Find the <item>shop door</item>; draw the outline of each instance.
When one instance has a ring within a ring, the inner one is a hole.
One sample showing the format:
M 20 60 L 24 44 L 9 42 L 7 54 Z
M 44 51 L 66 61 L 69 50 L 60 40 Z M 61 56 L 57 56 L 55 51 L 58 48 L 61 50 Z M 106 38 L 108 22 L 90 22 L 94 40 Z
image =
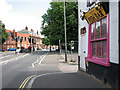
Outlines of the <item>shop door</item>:
M 85 71 L 86 71 L 86 66 L 85 61 L 86 63 L 85 59 L 86 53 L 86 41 L 87 43 L 86 38 L 86 34 L 82 35 L 81 36 L 81 49 L 80 53 L 81 51 L 80 60 L 80 68 Z

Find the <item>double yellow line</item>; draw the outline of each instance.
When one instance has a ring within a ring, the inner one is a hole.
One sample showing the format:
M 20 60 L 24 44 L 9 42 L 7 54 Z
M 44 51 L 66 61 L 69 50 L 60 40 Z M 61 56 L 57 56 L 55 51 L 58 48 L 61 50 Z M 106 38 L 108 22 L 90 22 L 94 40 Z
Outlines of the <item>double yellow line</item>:
M 22 83 L 18 89 L 19 90 L 23 90 L 23 89 L 27 83 L 30 79 L 36 76 L 37 75 L 33 75 L 28 77 L 22 82 Z

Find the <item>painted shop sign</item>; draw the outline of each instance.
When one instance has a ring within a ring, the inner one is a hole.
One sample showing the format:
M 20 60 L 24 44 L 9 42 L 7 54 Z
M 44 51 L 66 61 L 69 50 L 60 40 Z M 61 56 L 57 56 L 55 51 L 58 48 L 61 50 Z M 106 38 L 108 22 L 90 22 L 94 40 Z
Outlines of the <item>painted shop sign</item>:
M 85 14 L 85 17 L 88 23 L 91 24 L 97 21 L 98 20 L 99 20 L 107 16 L 102 6 L 101 7 L 99 2 L 98 7 L 94 7 L 89 11 Z

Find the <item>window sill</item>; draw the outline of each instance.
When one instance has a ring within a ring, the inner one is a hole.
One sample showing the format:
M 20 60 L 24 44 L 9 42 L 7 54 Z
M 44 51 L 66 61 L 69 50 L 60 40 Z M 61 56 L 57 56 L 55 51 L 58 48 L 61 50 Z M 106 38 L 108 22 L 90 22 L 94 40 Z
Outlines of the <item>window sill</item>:
M 110 67 L 109 59 L 107 57 L 106 59 L 102 58 L 92 57 L 87 57 L 86 61 L 87 59 L 87 61 L 95 63 L 101 65 L 108 67 Z
M 91 40 L 93 43 L 93 41 L 97 41 L 106 40 L 108 38 L 102 38 L 98 39 Z

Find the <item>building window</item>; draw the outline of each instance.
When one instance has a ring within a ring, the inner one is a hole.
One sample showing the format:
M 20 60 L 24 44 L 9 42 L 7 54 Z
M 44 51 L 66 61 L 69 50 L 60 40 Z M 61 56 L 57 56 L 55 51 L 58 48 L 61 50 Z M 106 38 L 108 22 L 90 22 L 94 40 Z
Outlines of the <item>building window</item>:
M 21 37 L 21 38 L 23 42 L 23 37 Z
M 109 63 L 109 15 L 108 13 L 107 17 L 103 18 L 103 19 L 96 22 L 90 25 L 89 30 L 89 41 L 88 45 L 89 43 L 88 47 L 89 45 L 88 50 L 88 55 L 87 60 L 92 62 L 106 66 L 107 66 L 111 65 Z
M 26 42 L 26 38 L 25 36 L 25 40 Z
M 20 38 L 20 36 L 18 36 L 18 41 Z
M 12 44 L 14 41 L 14 39 L 12 39 Z
M 8 44 L 9 43 L 9 39 L 7 39 Z
M 29 38 L 28 36 L 28 40 L 29 42 Z

